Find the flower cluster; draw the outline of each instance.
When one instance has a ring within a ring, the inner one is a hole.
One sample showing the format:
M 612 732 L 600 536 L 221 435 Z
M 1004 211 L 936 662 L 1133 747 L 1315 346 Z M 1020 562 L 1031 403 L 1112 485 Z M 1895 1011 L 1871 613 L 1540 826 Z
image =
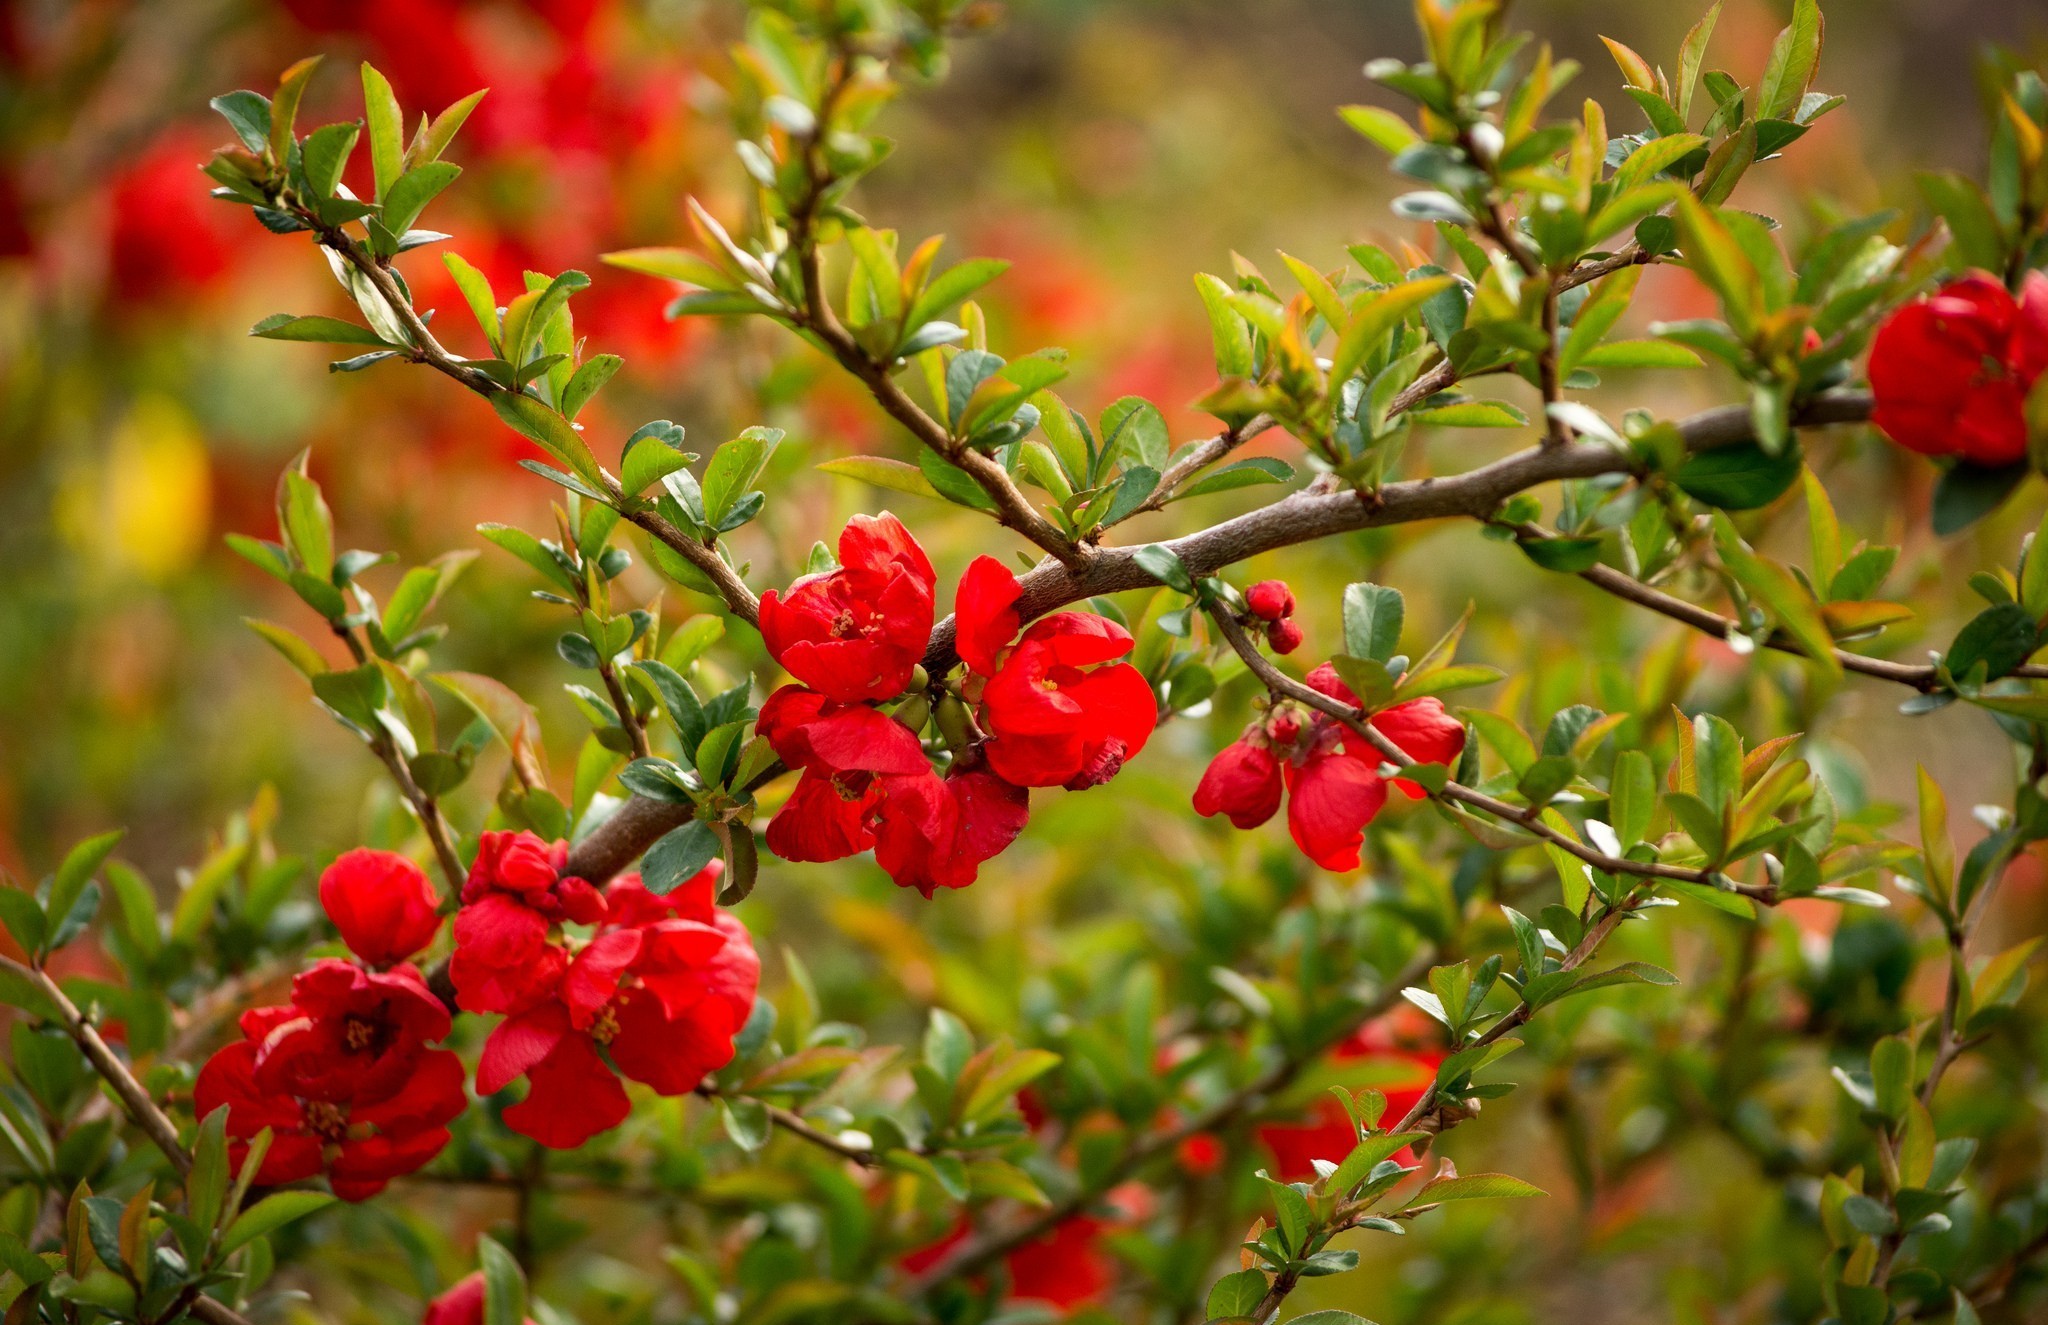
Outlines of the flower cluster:
M 1223 813 L 1238 828 L 1254 828 L 1274 816 L 1286 795 L 1290 833 L 1301 850 L 1318 865 L 1336 871 L 1358 867 L 1365 827 L 1386 803 L 1389 781 L 1380 774 L 1384 756 L 1356 731 L 1321 712 L 1298 715 L 1293 706 L 1279 706 L 1251 725 L 1212 761 L 1196 789 L 1192 805 L 1204 817 Z M 1418 762 L 1452 764 L 1462 752 L 1465 731 L 1434 696 L 1392 706 L 1370 718 L 1368 724 Z M 1326 662 L 1309 673 L 1305 683 L 1322 694 L 1357 708 L 1359 700 Z M 1391 784 L 1413 799 L 1427 794 L 1416 783 L 1395 777 Z
M 321 879 L 322 901 L 356 954 L 384 971 L 337 959 L 322 960 L 294 977 L 289 1004 L 251 1009 L 239 1021 L 244 1038 L 213 1054 L 195 1082 L 195 1106 L 201 1118 L 226 1105 L 232 1162 L 242 1164 L 250 1140 L 267 1127 L 273 1134 L 255 1180 L 267 1186 L 327 1175 L 336 1194 L 348 1200 L 366 1200 L 394 1178 L 428 1163 L 451 1139 L 447 1126 L 467 1105 L 462 1064 L 453 1052 L 433 1046 L 450 1031 L 450 1014 L 409 960 L 430 942 L 436 929 L 413 918 L 421 895 L 431 907 L 432 889 L 416 866 L 391 852 L 353 851 L 339 859 Z
M 571 1149 L 624 1121 L 631 1109 L 620 1075 L 672 1096 L 692 1092 L 708 1072 L 731 1061 L 735 1037 L 750 1015 L 759 981 L 759 960 L 743 924 L 715 906 L 719 861 L 664 897 L 649 892 L 636 875 L 622 876 L 601 892 L 579 878 L 560 876 L 565 850 L 526 833 L 486 833 L 465 888 L 450 971 L 462 1010 L 508 1014 L 488 1038 L 477 1068 L 478 1093 L 492 1095 L 523 1076 L 530 1083 L 527 1096 L 504 1111 L 506 1125 L 550 1148 Z M 561 926 L 589 926 L 588 937 L 573 943 Z
M 479 1093 L 492 1094 L 524 1075 L 530 1091 L 503 1114 L 508 1126 L 550 1147 L 571 1148 L 624 1120 L 630 1105 L 615 1072 L 669 1095 L 685 1094 L 733 1056 L 735 1037 L 753 1011 L 760 964 L 744 925 L 715 906 L 718 861 L 667 896 L 655 896 L 632 874 L 601 890 L 564 872 L 567 849 L 524 832 L 483 833 L 456 919 L 449 973 L 461 1011 L 508 1014 L 486 1043 L 476 1076 Z M 194 1097 L 200 1117 L 224 1105 L 237 1166 L 260 1131 L 273 1132 L 256 1180 L 267 1185 L 325 1176 L 343 1199 L 362 1200 L 432 1160 L 450 1140 L 448 1125 L 468 1104 L 463 1066 L 454 1052 L 436 1046 L 450 1033 L 452 1013 L 411 962 L 439 934 L 440 918 L 433 887 L 414 863 L 395 853 L 358 849 L 340 856 L 319 880 L 322 905 L 358 961 L 324 959 L 295 976 L 289 1004 L 252 1009 L 241 1017 L 242 1038 L 212 1055 L 198 1077 Z M 573 943 L 564 930 L 570 924 L 588 933 Z
M 943 773 L 936 770 L 920 735 L 935 711 L 920 664 L 933 632 L 935 573 L 922 548 L 893 515 L 856 516 L 840 535 L 838 567 L 800 578 L 785 595 L 765 594 L 759 620 L 768 650 L 797 681 L 777 690 L 763 706 L 757 730 L 801 777 L 788 802 L 767 827 L 767 846 L 784 860 L 825 862 L 869 850 L 897 883 L 925 893 L 972 883 L 981 863 L 1006 849 L 1027 822 L 1029 787 L 1084 789 L 1107 781 L 1143 746 L 1157 720 L 1156 702 L 1142 675 L 1121 660 L 1133 647 L 1128 631 L 1101 617 L 1076 611 L 1052 614 L 1020 632 L 1022 585 L 1001 563 L 984 556 L 969 566 L 956 593 L 956 649 L 969 671 L 956 690 L 939 688 L 935 716 L 949 758 Z
M 1996 467 L 2015 464 L 2025 456 L 2027 443 L 2026 404 L 2030 391 L 2048 368 L 2048 272 L 2029 272 L 2017 299 L 2001 282 L 1983 273 L 1972 273 L 1943 287 L 1931 297 L 1898 309 L 1877 332 L 1870 355 L 1869 376 L 1875 401 L 1872 421 L 1898 444 L 1927 456 L 1954 456 L 1973 464 Z

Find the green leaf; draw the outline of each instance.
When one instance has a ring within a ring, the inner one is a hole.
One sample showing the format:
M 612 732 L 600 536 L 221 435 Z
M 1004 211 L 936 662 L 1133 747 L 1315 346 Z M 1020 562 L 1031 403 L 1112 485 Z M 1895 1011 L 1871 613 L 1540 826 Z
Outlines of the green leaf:
M 1789 119 L 1800 107 L 1818 64 L 1822 43 L 1824 22 L 1817 0 L 1796 0 L 1791 24 L 1780 32 L 1774 43 L 1760 88 L 1756 115 L 1757 119 Z
M 693 819 L 662 837 L 647 852 L 642 862 L 642 879 L 649 892 L 665 896 L 699 873 L 720 853 L 721 843 L 709 824 Z
M 1760 557 L 1749 549 L 1725 514 L 1718 512 L 1713 516 L 1716 547 L 1727 569 L 1777 620 L 1779 626 L 1800 645 L 1806 656 L 1831 678 L 1839 679 L 1843 667 L 1834 652 L 1832 636 L 1811 594 L 1783 567 Z
M 1126 396 L 1112 403 L 1100 415 L 1101 454 L 1096 465 L 1098 475 L 1107 474 L 1118 461 L 1125 460 L 1160 470 L 1165 466 L 1169 448 L 1168 430 L 1163 416 L 1156 406 L 1141 397 Z
M 589 448 L 579 433 L 559 414 L 538 400 L 524 394 L 500 392 L 491 395 L 491 405 L 502 421 L 515 431 L 535 442 L 599 490 L 603 488 L 602 472 Z
M 1726 510 L 1748 510 L 1764 507 L 1786 491 L 1799 476 L 1803 464 L 1795 446 L 1773 456 L 1752 441 L 1694 452 L 1673 472 L 1673 479 L 1686 494 L 1706 504 Z
M 936 499 L 940 499 L 940 492 L 918 467 L 898 460 L 875 456 L 852 456 L 824 462 L 815 467 L 821 471 L 855 479 L 877 487 Z
M 221 1253 L 223 1257 L 258 1238 L 334 1203 L 336 1198 L 329 1193 L 301 1190 L 288 1190 L 273 1193 L 239 1214 L 230 1225 L 221 1242 Z
M 228 1155 L 225 1132 L 228 1108 L 224 1105 L 215 1109 L 199 1123 L 193 1147 L 193 1165 L 186 1183 L 187 1213 L 202 1235 L 210 1234 L 222 1217 L 229 1178 Z
M 1179 489 L 1171 500 L 1176 502 L 1198 496 L 1250 486 L 1286 482 L 1294 477 L 1294 469 L 1283 461 L 1270 457 L 1251 457 L 1233 463 L 1210 473 Z
M 1702 366 L 1702 361 L 1696 353 L 1684 346 L 1667 340 L 1655 339 L 1631 339 L 1603 343 L 1592 348 L 1578 358 L 1577 366 L 1592 368 L 1688 368 Z
M 417 140 L 406 156 L 405 164 L 414 166 L 435 160 L 448 148 L 456 134 L 489 90 L 480 88 L 448 106 L 427 125 L 424 135 Z
M 1548 1195 L 1545 1191 L 1521 1179 L 1503 1173 L 1480 1173 L 1438 1179 L 1424 1184 L 1409 1200 L 1407 1207 L 1455 1200 L 1474 1199 L 1522 1198 Z
M 1333 391 L 1357 372 L 1380 342 L 1411 312 L 1454 282 L 1454 277 L 1444 275 L 1411 281 L 1367 296 L 1356 304 L 1349 324 L 1344 328 L 1334 355 L 1330 375 Z
M 1995 469 L 1959 462 L 1947 470 L 1937 482 L 1932 501 L 1931 523 L 1935 533 L 1944 536 L 1955 534 L 1987 515 L 2007 499 L 2029 472 L 2025 463 Z
M 333 572 L 334 558 L 332 516 L 318 485 L 305 474 L 303 454 L 299 462 L 284 473 L 281 494 L 280 525 L 287 544 L 308 573 L 324 581 Z
M 622 365 L 623 359 L 615 354 L 603 353 L 595 355 L 577 367 L 562 394 L 560 405 L 562 415 L 572 421 L 585 405 L 616 373 Z
M 333 197 L 362 128 L 357 122 L 326 125 L 308 135 L 301 146 L 301 159 L 308 182 L 319 199 L 327 199 Z
M 327 316 L 295 316 L 287 314 L 275 314 L 264 319 L 251 328 L 250 335 L 262 338 L 286 341 L 366 345 L 399 349 L 368 328 Z
M 1398 590 L 1365 582 L 1348 585 L 1343 593 L 1342 612 L 1346 651 L 1352 656 L 1384 663 L 1392 657 L 1397 649 L 1405 615 L 1403 596 Z
M 1609 820 L 1624 851 L 1647 837 L 1656 805 L 1654 773 L 1649 756 L 1641 750 L 1628 750 L 1617 756 L 1611 781 Z
M 1417 424 L 1447 427 L 1520 427 L 1528 425 L 1528 416 L 1519 409 L 1502 402 L 1468 401 L 1447 405 L 1410 411 L 1407 417 Z
M 1562 573 L 1575 573 L 1589 569 L 1598 562 L 1602 541 L 1596 537 L 1573 538 L 1535 538 L 1519 539 L 1516 544 L 1529 560 L 1546 569 Z
M 940 316 L 1007 271 L 1011 265 L 1008 261 L 988 258 L 973 258 L 952 266 L 932 279 L 917 296 L 904 321 L 906 331 L 911 332 Z
M 780 428 L 750 427 L 735 438 L 718 447 L 706 467 L 702 484 L 703 499 L 708 523 L 716 528 L 758 479 L 784 434 Z
M 126 829 L 118 829 L 86 839 L 74 846 L 67 854 L 55 875 L 45 904 L 48 916 L 60 920 L 67 916 L 89 883 L 125 835 Z
M 480 1236 L 477 1243 L 479 1260 L 485 1283 L 485 1303 L 482 1325 L 523 1325 L 528 1316 L 527 1286 L 524 1274 L 515 1258 L 498 1242 L 487 1236 Z
M 212 98 L 208 104 L 228 121 L 245 148 L 252 153 L 261 154 L 268 149 L 271 126 L 271 109 L 269 100 L 254 91 L 239 90 Z
M 433 161 L 418 166 L 399 177 L 386 192 L 381 221 L 395 235 L 401 235 L 410 228 L 429 203 L 461 174 L 461 168 L 449 162 Z
M 1226 1275 L 1213 1286 L 1206 1300 L 1206 1315 L 1211 1320 L 1248 1316 L 1262 1301 L 1268 1289 L 1268 1279 L 1264 1272 L 1256 1269 L 1245 1269 Z
M 377 199 L 384 200 L 401 173 L 404 152 L 402 115 L 388 79 L 366 61 L 360 68 Z

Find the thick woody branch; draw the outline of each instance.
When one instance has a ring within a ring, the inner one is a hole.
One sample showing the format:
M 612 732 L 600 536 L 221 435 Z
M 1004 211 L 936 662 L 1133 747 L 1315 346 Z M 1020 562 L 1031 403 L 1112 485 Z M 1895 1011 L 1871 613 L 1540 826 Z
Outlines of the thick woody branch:
M 1448 518 L 1485 518 L 1516 493 L 1552 482 L 1635 470 L 1635 458 L 1608 445 L 1579 441 L 1563 447 L 1532 447 L 1462 474 L 1391 483 L 1370 494 L 1304 489 L 1258 510 L 1162 545 L 1173 550 L 1196 577 L 1206 576 L 1260 553 L 1364 528 Z M 1021 577 L 1020 617 L 1027 621 L 1094 596 L 1158 584 L 1136 560 L 1134 547 L 1100 549 L 1078 568 L 1047 561 Z M 683 822 L 682 809 L 635 796 L 572 851 L 569 870 L 596 883 L 623 869 L 654 841 Z M 1677 426 L 1689 449 L 1704 450 L 1741 443 L 1753 435 L 1749 407 L 1733 404 L 1692 415 Z M 1867 393 L 1844 392 L 1820 396 L 1807 404 L 1796 419 L 1802 427 L 1867 421 L 1872 403 Z M 930 675 L 940 676 L 957 664 L 952 617 L 937 625 L 923 663 Z

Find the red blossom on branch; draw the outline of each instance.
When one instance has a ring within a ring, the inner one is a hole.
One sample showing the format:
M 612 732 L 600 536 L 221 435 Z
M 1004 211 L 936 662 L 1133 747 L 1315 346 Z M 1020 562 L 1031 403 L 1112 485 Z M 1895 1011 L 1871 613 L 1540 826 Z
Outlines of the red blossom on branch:
M 204 1066 L 194 1088 L 195 1110 L 202 1117 L 225 1105 L 232 1162 L 242 1164 L 250 1140 L 267 1127 L 274 1135 L 257 1174 L 258 1183 L 272 1185 L 327 1175 L 337 1196 L 357 1202 L 380 1192 L 392 1178 L 422 1168 L 449 1142 L 448 1124 L 467 1106 L 463 1068 L 455 1053 L 428 1046 L 448 1033 L 450 1016 L 410 965 L 379 974 L 330 959 L 295 977 L 292 1004 L 250 1010 L 240 1021 L 245 1038 L 218 1051 Z
M 1898 444 L 1927 456 L 1954 456 L 1978 465 L 2005 466 L 2024 458 L 2027 443 L 2026 404 L 2029 393 L 2048 366 L 2048 273 L 2036 271 L 2027 274 L 2018 300 L 1998 279 L 1975 272 L 1940 288 L 1933 296 L 1898 309 L 1879 330 L 1872 345 L 1868 372 L 1875 400 L 1872 421 Z
M 1212 761 L 1194 795 L 1194 808 L 1206 817 L 1224 813 L 1239 829 L 1264 824 L 1279 808 L 1285 787 L 1290 833 L 1304 854 L 1326 869 L 1347 870 L 1359 866 L 1364 829 L 1385 804 L 1389 780 L 1380 774 L 1384 756 L 1355 731 L 1319 713 L 1307 728 L 1285 709 L 1250 727 Z M 1452 764 L 1463 750 L 1464 729 L 1433 696 L 1401 703 L 1370 717 L 1369 724 L 1418 762 Z M 1358 699 L 1327 662 L 1308 673 L 1307 684 L 1325 695 L 1356 707 Z M 1427 793 L 1411 780 L 1395 778 L 1391 784 L 1413 799 Z
M 840 534 L 838 568 L 799 578 L 784 595 L 771 590 L 760 600 L 760 628 L 770 655 L 803 684 L 841 703 L 888 699 L 903 693 L 928 643 L 933 626 L 935 574 L 922 548 L 892 513 L 854 517 Z
M 690 1093 L 709 1072 L 731 1061 L 735 1037 L 751 1012 L 759 980 L 759 961 L 743 924 L 713 904 L 719 868 L 709 867 L 665 899 L 648 892 L 637 876 L 624 876 L 610 891 L 618 913 L 572 956 L 563 949 L 560 978 L 550 995 L 510 1017 L 493 1031 L 478 1062 L 477 1089 L 482 1095 L 495 1093 L 523 1075 L 529 1082 L 527 1097 L 504 1110 L 507 1126 L 551 1148 L 570 1149 L 625 1120 L 631 1108 L 619 1074 L 672 1096 Z

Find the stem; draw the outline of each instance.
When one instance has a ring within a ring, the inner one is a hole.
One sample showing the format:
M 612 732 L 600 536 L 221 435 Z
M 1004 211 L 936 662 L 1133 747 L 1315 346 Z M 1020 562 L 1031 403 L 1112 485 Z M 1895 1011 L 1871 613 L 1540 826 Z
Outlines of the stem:
M 1391 979 L 1377 996 L 1331 1033 L 1299 1053 L 1284 1058 L 1250 1082 L 1169 1130 L 1152 1132 L 1134 1140 L 1116 1160 L 1073 1193 L 1009 1229 L 971 1238 L 913 1281 L 909 1294 L 922 1297 L 945 1283 L 984 1271 L 1024 1244 L 1038 1240 L 1156 1158 L 1170 1154 L 1189 1138 L 1218 1129 L 1262 1104 L 1269 1096 L 1287 1086 L 1322 1054 L 1398 1003 L 1401 989 L 1425 975 L 1436 953 L 1426 949 Z
M 620 725 L 626 733 L 635 758 L 646 758 L 650 753 L 644 724 L 637 715 L 630 697 L 618 677 L 609 660 L 600 660 L 598 671 L 620 720 Z
M 92 1068 L 113 1090 L 129 1120 L 147 1135 L 181 1178 L 189 1174 L 193 1160 L 181 1143 L 176 1125 L 166 1116 L 123 1062 L 111 1050 L 97 1030 L 51 977 L 43 969 L 0 956 L 0 967 L 33 985 L 56 1009 L 62 1029 L 73 1039 Z M 250 1325 L 245 1318 L 221 1301 L 201 1295 L 190 1304 L 191 1313 L 212 1325 Z

